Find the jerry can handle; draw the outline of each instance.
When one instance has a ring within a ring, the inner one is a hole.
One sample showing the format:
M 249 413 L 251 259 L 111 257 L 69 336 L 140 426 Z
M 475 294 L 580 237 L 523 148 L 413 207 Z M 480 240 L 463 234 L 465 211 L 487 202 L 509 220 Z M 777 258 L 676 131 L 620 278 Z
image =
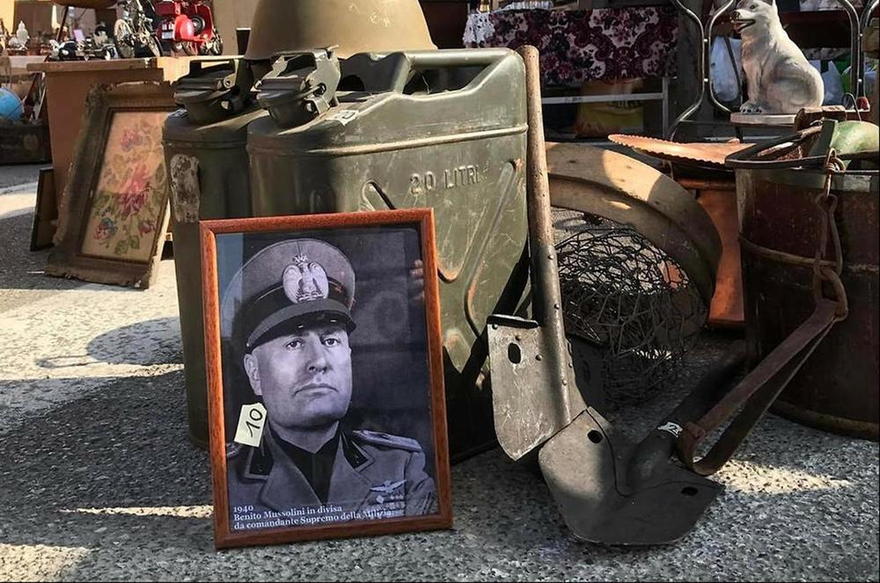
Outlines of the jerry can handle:
M 403 93 L 414 72 L 436 69 L 452 69 L 464 67 L 483 67 L 488 68 L 512 56 L 518 57 L 514 51 L 504 48 L 494 49 L 451 49 L 431 51 L 408 51 L 384 53 L 360 53 L 340 62 L 342 79 L 358 78 L 366 91 L 372 93 L 394 92 Z
M 186 77 L 200 74 L 204 71 L 213 70 L 218 70 L 224 66 L 234 71 L 236 70 L 240 57 L 220 56 L 201 56 L 196 58 L 192 58 L 189 63 L 189 71 L 187 76 L 180 78 L 185 79 Z
M 394 76 L 392 91 L 402 93 L 410 77 L 411 73 L 436 68 L 454 68 L 482 66 L 487 68 L 516 53 L 510 49 L 502 48 L 494 49 L 454 49 L 430 51 L 414 51 L 405 53 L 405 58 L 401 60 L 400 65 Z

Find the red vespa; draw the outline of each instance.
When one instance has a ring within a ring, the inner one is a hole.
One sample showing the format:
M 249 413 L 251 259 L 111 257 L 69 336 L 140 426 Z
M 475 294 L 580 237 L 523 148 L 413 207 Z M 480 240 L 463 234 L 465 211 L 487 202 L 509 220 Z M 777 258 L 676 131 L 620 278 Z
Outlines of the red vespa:
M 161 0 L 154 3 L 155 11 L 159 22 L 156 34 L 162 45 L 163 53 L 177 55 L 222 55 L 223 45 L 222 40 L 214 24 L 213 14 L 207 0 Z

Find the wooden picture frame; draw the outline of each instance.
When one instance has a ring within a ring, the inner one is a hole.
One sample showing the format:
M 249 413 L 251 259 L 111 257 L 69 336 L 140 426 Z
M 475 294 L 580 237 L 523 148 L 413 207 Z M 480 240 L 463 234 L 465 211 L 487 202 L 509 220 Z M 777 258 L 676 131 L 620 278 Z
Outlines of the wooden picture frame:
M 215 546 L 219 548 L 451 528 L 452 514 L 433 209 L 403 210 L 200 221 L 211 463 L 213 479 Z
M 159 82 L 129 82 L 110 85 L 98 85 L 91 90 L 87 99 L 84 125 L 77 140 L 76 153 L 60 205 L 58 227 L 54 237 L 55 248 L 49 256 L 46 274 L 145 289 L 154 282 L 157 264 L 160 259 L 170 219 L 168 177 L 165 165 L 162 137 L 165 117 L 177 109 L 170 84 Z
M 55 179 L 54 168 L 40 168 L 39 173 L 38 187 L 31 233 L 30 251 L 39 251 L 51 247 L 57 223 L 57 203 L 55 193 Z

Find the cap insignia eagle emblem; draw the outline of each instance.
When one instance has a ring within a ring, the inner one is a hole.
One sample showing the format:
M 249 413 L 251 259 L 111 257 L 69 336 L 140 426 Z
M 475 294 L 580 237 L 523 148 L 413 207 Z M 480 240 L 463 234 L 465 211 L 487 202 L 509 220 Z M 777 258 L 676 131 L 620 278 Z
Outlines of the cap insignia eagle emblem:
M 312 261 L 305 255 L 299 255 L 293 258 L 292 263 L 285 268 L 282 277 L 282 283 L 285 294 L 290 301 L 295 304 L 327 298 L 329 294 L 329 284 L 325 269 L 319 264 Z

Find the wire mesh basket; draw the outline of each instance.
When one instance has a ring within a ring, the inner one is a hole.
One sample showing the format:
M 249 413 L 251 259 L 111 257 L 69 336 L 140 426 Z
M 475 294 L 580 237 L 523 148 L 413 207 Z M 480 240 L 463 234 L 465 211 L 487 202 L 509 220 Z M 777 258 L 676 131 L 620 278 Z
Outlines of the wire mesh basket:
M 563 296 L 566 332 L 596 347 L 602 364 L 601 376 L 606 404 L 612 407 L 642 402 L 675 381 L 684 355 L 692 345 L 708 314 L 708 307 L 677 262 L 631 227 L 589 214 L 555 208 L 553 212 L 561 291 Z

